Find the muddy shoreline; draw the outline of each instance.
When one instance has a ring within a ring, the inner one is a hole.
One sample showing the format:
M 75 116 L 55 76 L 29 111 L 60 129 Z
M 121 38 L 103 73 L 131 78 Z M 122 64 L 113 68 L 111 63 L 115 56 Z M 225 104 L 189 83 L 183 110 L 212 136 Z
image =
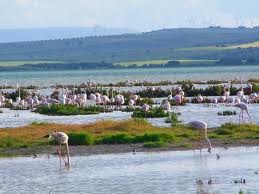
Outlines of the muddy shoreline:
M 80 146 L 70 146 L 70 152 L 71 156 L 84 156 L 104 154 L 115 154 L 128 153 L 147 152 L 155 152 L 176 151 L 199 150 L 198 142 L 192 142 L 194 147 L 186 147 L 179 145 L 169 145 L 165 147 L 157 148 L 147 148 L 143 147 L 143 144 L 129 144 L 107 145 L 102 145 Z M 22 148 L 12 148 L 4 149 L 0 150 L 0 156 L 3 157 L 24 156 L 31 157 L 39 155 L 45 155 L 49 154 L 52 155 L 56 155 L 56 146 L 34 146 L 36 147 Z M 232 142 L 225 140 L 224 141 L 220 140 L 216 140 L 212 141 L 213 148 L 214 147 L 226 149 L 233 147 L 252 147 L 259 146 L 259 139 L 253 140 L 243 139 L 245 140 L 240 140 Z M 202 142 L 202 148 L 206 150 L 206 144 Z M 213 149 L 212 152 L 213 154 Z

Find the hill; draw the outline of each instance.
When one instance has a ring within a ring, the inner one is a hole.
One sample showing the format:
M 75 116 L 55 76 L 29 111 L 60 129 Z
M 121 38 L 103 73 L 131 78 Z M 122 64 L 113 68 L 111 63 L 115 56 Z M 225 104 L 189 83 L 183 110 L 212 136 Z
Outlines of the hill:
M 192 29 L 188 28 L 172 29 L 167 29 L 137 34 L 128 34 L 108 36 L 101 36 L 78 38 L 41 41 L 10 43 L 4 43 L 0 44 L 0 60 L 4 61 L 15 60 L 26 60 L 30 61 L 34 60 L 55 61 L 99 62 L 116 63 L 121 62 L 159 60 L 184 60 L 188 59 L 205 60 L 214 60 L 229 57 L 243 59 L 258 58 L 259 54 L 259 48 L 249 46 L 240 48 L 234 45 L 250 44 L 259 40 L 259 27 L 251 28 L 240 27 L 238 28 L 232 28 L 210 27 L 211 28 Z M 220 49 L 182 49 L 185 48 L 196 48 L 203 47 L 205 48 L 212 47 Z M 230 49 L 221 49 L 227 46 Z
M 49 40 L 58 39 L 65 39 L 81 37 L 94 36 L 115 35 L 119 35 L 129 33 L 137 33 L 137 31 L 127 29 L 117 28 L 109 28 L 98 26 L 94 27 L 61 27 L 39 28 L 35 28 L 13 29 L 0 29 L 0 43 L 18 42 L 29 41 Z

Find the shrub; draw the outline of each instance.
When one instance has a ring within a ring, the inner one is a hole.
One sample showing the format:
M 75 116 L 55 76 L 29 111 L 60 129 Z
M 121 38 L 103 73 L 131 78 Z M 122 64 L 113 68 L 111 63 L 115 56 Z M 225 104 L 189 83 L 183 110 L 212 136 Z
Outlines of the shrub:
M 54 115 L 61 115 L 65 116 L 74 115 L 84 115 L 95 114 L 99 114 L 100 112 L 104 112 L 104 108 L 103 107 L 95 106 L 91 106 L 83 108 L 78 108 L 77 105 L 73 105 L 67 104 L 64 105 L 60 104 L 52 104 L 50 108 L 41 106 L 38 107 L 36 111 L 37 112 L 41 114 Z
M 39 125 L 48 125 L 50 123 L 46 122 L 33 121 L 31 124 L 32 125 L 38 126 Z
M 137 109 L 133 112 L 132 117 L 135 118 L 159 118 L 168 117 L 169 115 L 169 113 L 165 111 L 160 107 L 154 107 L 156 108 L 152 108 L 147 112 L 146 113 L 141 109 Z
M 70 133 L 68 134 L 69 138 L 69 144 L 72 145 L 91 145 L 93 143 L 93 139 L 92 135 L 91 135 L 87 133 Z
M 219 116 L 226 116 L 237 115 L 237 112 L 236 111 L 226 110 L 227 111 L 219 112 L 216 114 Z
M 228 129 L 218 128 L 220 129 L 215 130 L 215 133 L 218 135 L 231 135 L 233 132 Z

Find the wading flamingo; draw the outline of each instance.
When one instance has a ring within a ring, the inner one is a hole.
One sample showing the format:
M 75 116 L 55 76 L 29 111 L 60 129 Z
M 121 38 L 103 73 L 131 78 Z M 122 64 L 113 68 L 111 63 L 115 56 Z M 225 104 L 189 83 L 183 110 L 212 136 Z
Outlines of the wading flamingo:
M 70 165 L 70 159 L 68 143 L 68 135 L 62 132 L 56 132 L 49 134 L 49 140 L 53 138 L 54 139 L 56 140 L 59 145 L 59 147 L 57 147 L 57 152 L 59 156 L 60 160 L 60 168 L 61 166 L 61 160 L 62 158 L 65 163 L 65 167 L 66 166 L 70 167 L 71 163 Z M 62 153 L 62 149 L 61 151 L 62 144 L 66 145 L 67 157 L 67 161 L 63 158 Z
M 206 123 L 203 121 L 193 121 L 189 123 L 189 127 L 190 126 L 195 129 L 199 131 L 198 132 L 200 135 L 202 131 L 204 131 L 205 137 L 209 144 L 208 152 L 211 153 L 212 147 L 210 140 L 208 139 L 207 132 L 207 127 L 208 127 L 207 123 Z
M 242 115 L 242 120 L 244 124 L 244 113 L 243 115 L 244 111 L 246 111 L 249 117 L 250 121 L 250 123 L 252 123 L 252 119 L 250 114 L 248 110 L 248 106 L 246 104 L 238 103 L 240 104 L 235 104 L 234 107 L 236 107 L 240 109 L 239 118 L 239 123 L 241 123 L 241 117 Z

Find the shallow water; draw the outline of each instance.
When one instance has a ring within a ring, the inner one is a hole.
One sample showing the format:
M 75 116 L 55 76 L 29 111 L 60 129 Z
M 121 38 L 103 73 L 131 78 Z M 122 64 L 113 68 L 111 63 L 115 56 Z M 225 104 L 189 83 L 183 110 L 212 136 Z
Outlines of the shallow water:
M 227 150 L 223 149 L 214 149 L 212 154 L 203 151 L 201 155 L 199 151 L 187 151 L 152 153 L 122 154 L 100 155 L 95 155 L 87 157 L 72 157 L 72 166 L 70 170 L 63 168 L 59 169 L 59 159 L 54 156 L 47 157 L 43 156 L 35 159 L 31 158 L 0 158 L 0 193 L 63 193 L 110 193 L 117 194 L 128 193 L 132 194 L 151 193 L 196 193 L 199 188 L 196 183 L 196 179 L 201 179 L 205 185 L 201 188 L 207 191 L 225 194 L 232 193 L 238 193 L 240 189 L 254 193 L 259 193 L 259 175 L 253 173 L 259 169 L 259 148 L 254 148 L 232 148 Z M 234 180 L 239 180 L 243 177 L 246 181 L 246 184 L 233 184 Z M 221 159 L 216 159 L 215 153 L 221 154 Z M 213 184 L 208 186 L 207 182 L 211 177 Z
M 88 80 L 95 81 L 99 83 L 111 83 L 128 80 L 144 80 L 154 82 L 165 80 L 170 80 L 174 81 L 190 79 L 196 81 L 204 81 L 216 79 L 217 80 L 227 80 L 234 79 L 237 77 L 242 77 L 242 79 L 255 78 L 259 78 L 259 68 L 256 66 L 242 66 L 231 67 L 225 66 L 227 67 L 196 67 L 174 68 L 167 68 L 145 69 L 119 69 L 97 70 L 82 70 L 60 71 L 51 71 L 29 72 L 0 72 L 1 83 L 14 84 L 26 85 L 47 86 L 58 84 L 79 84 L 83 82 Z
M 0 114 L 0 128 L 6 128 L 24 126 L 32 123 L 33 122 L 47 122 L 51 123 L 72 124 L 84 124 L 91 123 L 102 120 L 123 120 L 130 119 L 132 113 L 122 112 L 117 111 L 110 113 L 103 113 L 95 115 L 89 115 L 67 116 L 50 116 L 34 113 L 30 111 L 17 111 L 6 109 L 1 109 L 5 112 Z M 221 104 L 217 104 L 209 107 L 205 107 L 201 104 L 188 104 L 185 106 L 174 107 L 173 111 L 182 114 L 178 117 L 184 122 L 182 123 L 187 123 L 194 120 L 202 120 L 208 123 L 209 127 L 217 127 L 225 123 L 231 122 L 235 123 L 239 122 L 239 115 L 231 116 L 217 116 L 217 112 L 227 110 L 236 110 L 238 114 L 240 110 L 232 107 L 226 107 Z M 252 117 L 253 123 L 259 124 L 259 104 L 249 104 L 249 110 Z M 171 125 L 164 122 L 165 118 L 155 118 L 153 119 L 148 119 L 153 125 L 160 126 L 169 126 Z M 244 115 L 247 123 L 248 121 L 248 117 L 245 113 Z M 19 117 L 15 117 L 18 113 Z

